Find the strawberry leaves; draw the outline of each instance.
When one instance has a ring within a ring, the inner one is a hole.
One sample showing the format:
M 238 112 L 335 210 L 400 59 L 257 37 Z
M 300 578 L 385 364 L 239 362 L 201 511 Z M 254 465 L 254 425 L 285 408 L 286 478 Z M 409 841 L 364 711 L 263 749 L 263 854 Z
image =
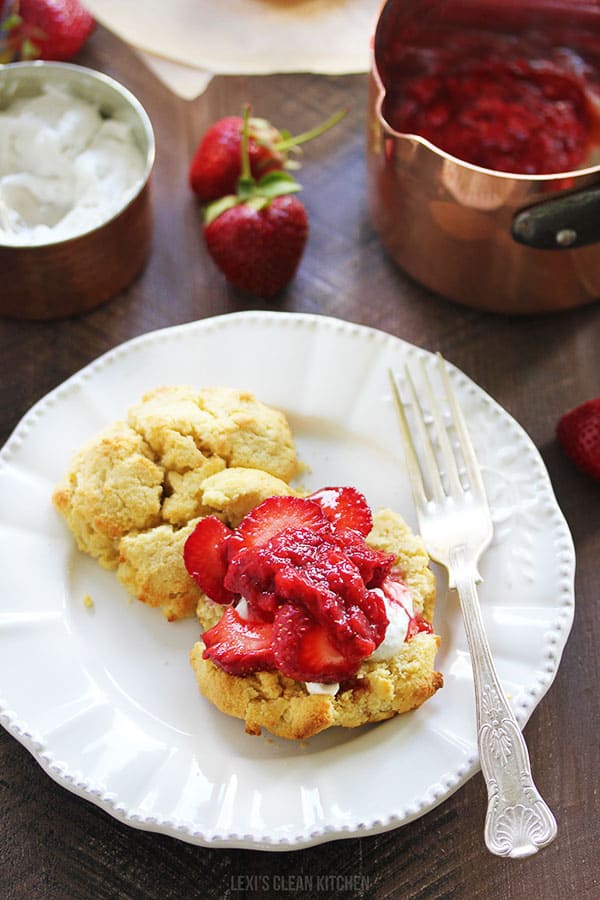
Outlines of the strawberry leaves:
M 208 205 L 204 214 L 204 225 L 208 226 L 223 213 L 241 203 L 246 203 L 258 212 L 265 207 L 275 198 L 300 191 L 301 187 L 289 173 L 281 171 L 274 171 L 266 174 L 257 182 L 251 177 L 241 176 L 238 182 L 238 190 L 236 194 L 223 197 Z
M 222 197 L 235 194 L 241 172 L 241 144 L 244 121 L 240 116 L 227 116 L 217 121 L 206 131 L 194 153 L 188 173 L 188 180 L 191 188 L 199 199 L 205 204 L 214 202 Z M 269 172 L 298 169 L 300 165 L 296 159 L 290 158 L 290 154 L 298 154 L 302 152 L 300 145 L 316 138 L 337 124 L 347 114 L 345 109 L 314 128 L 295 136 L 287 130 L 278 130 L 265 118 L 249 117 L 247 127 L 247 144 L 251 175 L 258 181 Z

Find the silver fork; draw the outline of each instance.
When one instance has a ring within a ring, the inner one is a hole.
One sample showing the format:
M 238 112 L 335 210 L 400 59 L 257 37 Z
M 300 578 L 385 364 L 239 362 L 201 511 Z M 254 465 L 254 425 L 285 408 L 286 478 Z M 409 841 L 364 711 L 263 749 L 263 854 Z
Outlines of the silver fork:
M 483 481 L 464 418 L 458 405 L 443 358 L 438 354 L 439 374 L 462 462 L 457 457 L 425 365 L 421 359 L 420 382 L 430 421 L 429 426 L 408 366 L 404 373 L 421 462 L 409 427 L 409 415 L 403 403 L 396 379 L 390 370 L 389 375 L 398 412 L 407 466 L 421 534 L 431 557 L 448 570 L 449 588 L 455 588 L 459 596 L 473 669 L 479 758 L 488 793 L 488 803 L 484 834 L 487 848 L 498 856 L 527 857 L 553 841 L 557 830 L 555 818 L 533 783 L 526 743 L 498 679 L 482 620 L 476 585 L 482 580 L 478 570 L 479 559 L 491 542 L 493 527 Z

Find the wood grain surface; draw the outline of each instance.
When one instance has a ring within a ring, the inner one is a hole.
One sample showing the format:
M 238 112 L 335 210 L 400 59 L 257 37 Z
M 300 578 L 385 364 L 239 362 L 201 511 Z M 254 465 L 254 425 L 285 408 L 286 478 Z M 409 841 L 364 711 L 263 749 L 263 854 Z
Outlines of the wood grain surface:
M 273 76 L 250 78 L 218 77 L 193 104 L 177 99 L 113 36 L 100 27 L 77 61 L 113 75 L 135 93 L 148 111 L 156 132 L 157 158 L 153 181 L 154 231 L 151 255 L 143 274 L 121 295 L 86 315 L 50 322 L 0 321 L 0 438 L 4 441 L 31 405 L 81 367 L 124 340 L 161 327 L 248 308 L 264 308 L 324 314 L 379 328 L 446 356 L 483 387 L 524 426 L 543 456 L 577 548 L 576 618 L 556 680 L 525 728 L 537 784 L 558 817 L 559 833 L 555 843 L 532 859 L 516 861 L 493 858 L 482 843 L 486 792 L 479 774 L 445 802 L 413 823 L 380 835 L 334 842 L 299 851 L 279 853 L 202 848 L 126 826 L 54 783 L 20 744 L 0 728 L 0 896 L 5 899 L 58 900 L 65 898 L 240 898 L 287 896 L 298 898 L 526 898 L 530 900 L 581 900 L 600 896 L 598 788 L 598 699 L 600 486 L 578 472 L 560 453 L 554 438 L 555 422 L 565 410 L 600 393 L 600 304 L 538 319 L 503 317 L 460 307 L 421 289 L 391 263 L 374 233 L 366 210 L 363 149 L 366 114 L 366 77 Z M 258 114 L 299 133 L 342 106 L 350 110 L 342 124 L 305 150 L 301 177 L 312 230 L 298 276 L 285 292 L 267 306 L 229 288 L 204 251 L 197 207 L 186 183 L 189 160 L 203 129 L 220 116 L 237 113 L 247 100 Z M 302 876 L 324 876 L 310 888 L 303 885 Z

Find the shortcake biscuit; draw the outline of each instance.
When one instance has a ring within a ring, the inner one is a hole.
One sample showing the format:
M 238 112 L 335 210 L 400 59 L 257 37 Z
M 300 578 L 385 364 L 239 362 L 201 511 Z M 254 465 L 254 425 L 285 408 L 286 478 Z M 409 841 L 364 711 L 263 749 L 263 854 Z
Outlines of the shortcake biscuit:
M 206 515 L 215 515 L 234 528 L 254 505 L 271 495 L 294 493 L 288 482 L 297 474 L 297 457 L 292 436 L 285 414 L 258 401 L 252 393 L 219 387 L 200 389 L 180 385 L 156 388 L 129 409 L 126 421 L 116 421 L 84 446 L 72 459 L 66 476 L 53 492 L 53 501 L 73 533 L 79 549 L 96 558 L 104 567 L 117 570 L 118 577 L 132 595 L 162 610 L 169 620 L 192 615 L 206 600 L 185 570 L 181 552 L 191 523 Z
M 187 525 L 178 529 L 169 524 L 162 524 L 144 532 L 132 533 L 123 537 L 120 543 L 117 576 L 130 595 L 153 607 L 160 607 L 167 620 L 174 620 L 194 615 L 199 604 L 203 606 L 203 595 L 196 583 L 188 576 L 183 560 L 184 543 L 199 519 L 194 519 Z
M 278 672 L 259 672 L 243 676 L 229 674 L 203 655 L 205 647 L 201 639 L 192 648 L 190 660 L 201 693 L 222 712 L 244 720 L 246 733 L 257 735 L 264 728 L 273 734 L 287 739 L 306 739 L 332 726 L 355 727 L 380 721 L 417 708 L 433 695 L 443 684 L 442 675 L 435 670 L 434 663 L 440 640 L 436 634 L 420 632 L 404 643 L 397 654 L 387 659 L 365 660 L 354 677 L 340 685 L 335 695 L 309 692 L 305 684 L 286 677 Z M 373 528 L 367 540 L 372 547 L 393 553 L 395 557 L 394 569 L 401 574 L 410 592 L 414 611 L 420 612 L 428 622 L 432 621 L 436 595 L 435 577 L 429 566 L 429 558 L 422 541 L 397 513 L 385 508 L 373 516 Z M 219 618 L 215 608 L 224 609 L 213 602 L 211 610 L 213 622 L 207 615 L 206 628 Z
M 143 532 L 126 535 L 120 540 L 117 576 L 131 595 L 152 606 L 160 607 L 169 621 L 197 614 L 204 628 L 216 623 L 224 608 L 207 598 L 186 571 L 183 558 L 184 543 L 200 518 L 196 516 L 180 527 L 165 523 Z M 220 471 L 204 480 L 200 486 L 198 501 L 193 508 L 205 515 L 215 515 L 233 529 L 252 508 L 270 496 L 294 494 L 293 490 L 284 482 L 260 470 L 234 467 Z
M 296 473 L 297 459 L 291 432 L 284 414 L 259 402 L 252 393 L 217 387 L 200 389 L 184 386 L 167 386 L 148 392 L 139 403 L 129 408 L 128 421 L 131 427 L 143 437 L 165 470 L 181 472 L 197 469 L 208 458 L 219 457 L 226 467 L 247 467 L 265 471 L 284 481 L 289 481 Z
M 117 422 L 108 427 L 81 449 L 72 460 L 67 475 L 54 491 L 53 500 L 75 537 L 78 548 L 94 557 L 106 568 L 116 568 L 119 556 L 119 542 L 124 535 L 149 529 L 160 523 L 164 473 L 154 460 L 152 451 L 143 438 L 125 422 Z
M 201 692 L 222 712 L 244 720 L 246 733 L 257 736 L 264 728 L 273 734 L 288 739 L 307 739 L 332 726 L 356 727 L 381 721 L 417 708 L 433 695 L 443 684 L 442 675 L 434 670 L 434 660 L 439 644 L 439 636 L 421 633 L 407 641 L 399 654 L 391 659 L 362 664 L 356 676 L 349 682 L 341 685 L 335 696 L 324 694 L 309 694 L 305 686 L 276 672 L 260 672 L 242 677 L 228 674 L 209 660 L 203 659 L 204 644 L 199 640 L 192 649 L 190 658 Z

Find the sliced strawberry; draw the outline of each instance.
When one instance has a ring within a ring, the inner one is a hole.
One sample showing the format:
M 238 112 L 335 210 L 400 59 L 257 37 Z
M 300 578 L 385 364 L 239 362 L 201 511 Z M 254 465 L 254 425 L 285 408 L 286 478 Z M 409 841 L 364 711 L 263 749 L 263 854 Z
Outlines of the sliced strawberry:
M 281 607 L 278 611 L 273 624 L 273 654 L 276 667 L 287 677 L 300 681 L 326 683 L 334 683 L 348 678 L 356 673 L 359 663 L 351 663 L 334 645 L 323 626 L 319 625 L 307 612 L 297 607 L 289 605 Z
M 343 528 L 353 529 L 363 536 L 367 536 L 372 527 L 372 515 L 364 495 L 352 487 L 325 487 L 309 495 L 309 499 L 317 502 L 336 529 Z
M 374 642 L 376 648 L 381 644 L 384 639 L 389 622 L 387 615 L 385 604 L 380 594 L 377 590 L 370 589 L 366 591 L 366 595 L 361 607 L 362 611 L 367 618 L 370 624 L 370 635 Z
M 244 546 L 231 557 L 224 582 L 226 589 L 243 596 L 254 613 L 261 618 L 272 621 L 277 608 L 286 599 L 276 593 L 276 579 L 283 570 L 297 571 L 302 569 L 322 553 L 323 540 L 329 540 L 330 534 L 322 535 L 307 528 L 283 530 L 264 545 L 258 546 Z
M 333 643 L 352 661 L 359 661 L 372 653 L 383 639 L 388 624 L 383 600 L 375 594 L 371 597 L 364 585 L 357 568 L 341 553 L 329 544 L 322 544 L 315 558 L 311 559 L 303 566 L 281 564 L 275 571 L 274 588 L 280 601 L 304 608 L 314 620 L 324 627 Z
M 346 528 L 341 528 L 336 531 L 335 542 L 342 551 L 358 568 L 367 588 L 380 587 L 390 572 L 395 558 L 393 554 L 388 554 L 371 548 L 355 530 Z
M 244 618 L 233 606 L 228 606 L 219 624 L 205 634 L 206 656 L 229 673 L 242 675 L 254 671 L 278 668 L 285 676 L 305 681 L 333 682 L 348 679 L 383 640 L 388 624 L 384 594 L 402 604 L 405 587 L 392 573 L 393 555 L 369 549 L 363 537 L 371 528 L 370 512 L 362 495 L 351 488 L 327 488 L 310 498 L 273 497 L 264 501 L 247 515 L 235 533 L 213 517 L 202 520 L 186 543 L 185 560 L 189 572 L 212 598 L 227 605 L 240 596 L 247 604 Z M 413 617 L 411 635 L 429 627 L 421 618 Z
M 274 589 L 274 576 L 277 562 L 266 548 L 258 547 L 248 547 L 236 553 L 229 564 L 224 583 L 226 589 L 236 594 L 240 594 L 247 602 L 250 609 L 261 619 L 272 622 L 278 605 L 278 601 Z
M 238 591 L 259 609 L 264 609 L 259 592 L 267 592 L 277 606 L 287 602 L 302 607 L 327 629 L 333 642 L 351 659 L 361 659 L 370 654 L 383 639 L 387 625 L 385 605 L 380 597 L 367 590 L 359 569 L 337 543 L 337 533 L 320 533 L 304 529 L 286 529 L 276 535 L 261 548 L 250 548 L 236 556 L 230 565 L 226 585 L 230 590 Z M 363 539 L 353 532 L 356 544 Z
M 242 619 L 234 607 L 228 606 L 217 624 L 203 633 L 205 648 L 203 658 L 212 660 L 225 671 L 234 675 L 246 675 L 256 671 L 269 671 L 275 668 L 272 643 L 273 639 L 273 624 L 264 622 L 249 621 Z
M 259 546 L 264 545 L 281 532 L 287 529 L 296 529 L 305 528 L 322 533 L 328 532 L 330 528 L 328 520 L 317 503 L 303 498 L 283 496 L 274 496 L 264 501 L 247 514 L 237 530 L 238 537 L 242 539 L 246 546 Z
M 193 531 L 187 539 L 184 546 L 184 563 L 189 574 L 199 585 L 211 600 L 224 604 L 230 604 L 236 596 L 232 593 L 224 587 L 224 580 L 227 568 L 226 556 L 227 552 L 227 541 L 233 533 L 216 517 L 210 516 L 200 520 Z
M 275 559 L 287 562 L 301 568 L 320 558 L 326 547 L 335 548 L 334 534 L 328 521 L 324 518 L 324 531 L 314 531 L 310 528 L 286 529 L 275 535 L 265 546 Z

